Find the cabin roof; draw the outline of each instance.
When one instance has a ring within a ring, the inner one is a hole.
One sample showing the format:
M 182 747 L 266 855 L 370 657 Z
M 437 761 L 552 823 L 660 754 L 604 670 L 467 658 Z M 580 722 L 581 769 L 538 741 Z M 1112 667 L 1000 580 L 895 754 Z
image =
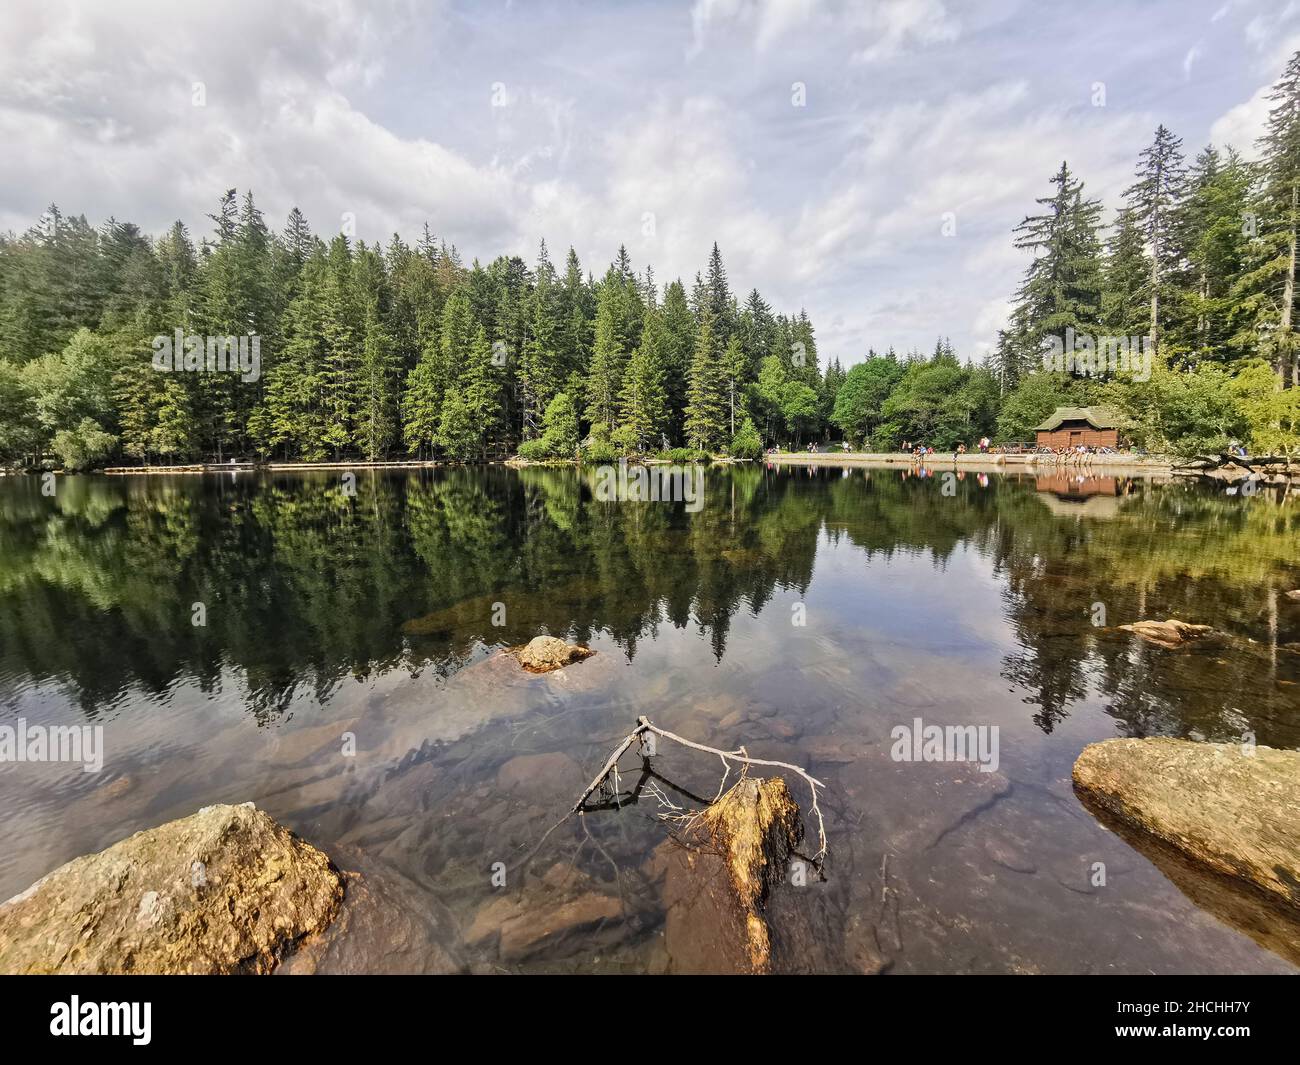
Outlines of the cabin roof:
M 1036 432 L 1052 432 L 1066 422 L 1083 421 L 1096 430 L 1120 429 L 1120 420 L 1115 411 L 1106 407 L 1058 407 L 1044 422 L 1034 428 Z

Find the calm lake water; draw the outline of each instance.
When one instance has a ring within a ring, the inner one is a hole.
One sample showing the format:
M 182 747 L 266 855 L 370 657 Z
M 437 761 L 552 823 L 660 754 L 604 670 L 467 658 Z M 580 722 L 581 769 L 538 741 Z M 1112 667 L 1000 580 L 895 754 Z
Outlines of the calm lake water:
M 1300 501 L 1120 478 L 910 475 L 899 469 L 709 469 L 701 505 L 596 501 L 593 475 L 566 469 L 359 472 L 351 495 L 336 473 L 61 479 L 51 500 L 35 478 L 0 478 L 0 723 L 103 725 L 104 771 L 59 764 L 0 764 L 0 899 L 18 892 L 60 863 L 211 803 L 252 801 L 359 875 L 349 919 L 287 971 L 659 971 L 683 966 L 691 932 L 664 921 L 663 812 L 717 792 L 718 761 L 661 743 L 655 784 L 630 805 L 568 821 L 536 847 L 640 715 L 696 741 L 805 765 L 822 780 L 831 854 L 823 881 L 781 888 L 772 901 L 775 968 L 795 971 L 1296 972 L 1300 952 L 1265 947 L 1085 811 L 1070 787 L 1070 767 L 1084 744 L 1109 737 L 1162 735 L 1300 748 L 1300 607 L 1282 594 L 1300 585 Z M 998 727 L 998 767 L 891 760 L 891 728 L 923 723 Z M 589 643 L 598 654 L 559 673 L 532 677 L 499 652 L 545 631 Z M 1109 626 L 1166 616 L 1216 625 L 1228 638 L 1187 650 L 1161 651 Z

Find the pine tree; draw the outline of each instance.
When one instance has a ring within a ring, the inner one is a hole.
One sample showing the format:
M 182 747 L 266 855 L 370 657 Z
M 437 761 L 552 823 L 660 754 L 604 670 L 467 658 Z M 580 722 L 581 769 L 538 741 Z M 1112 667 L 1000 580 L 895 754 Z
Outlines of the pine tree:
M 1189 174 L 1187 194 L 1171 223 L 1177 247 L 1176 262 L 1169 279 L 1177 301 L 1169 311 L 1166 351 L 1175 358 L 1184 358 L 1193 365 L 1206 361 L 1230 362 L 1247 355 L 1250 349 L 1234 342 L 1232 287 L 1243 270 L 1250 240 L 1244 232 L 1252 181 L 1249 169 L 1231 148 L 1224 156 L 1210 145 L 1199 154 Z
M 1133 336 L 1149 325 L 1149 307 L 1146 297 L 1149 272 L 1145 252 L 1144 239 L 1136 218 L 1130 210 L 1121 210 L 1107 247 L 1100 317 L 1103 326 L 1109 335 Z
M 725 382 L 728 422 L 728 438 L 735 436 L 738 420 L 743 421 L 745 415 L 743 385 L 747 367 L 747 361 L 741 338 L 737 335 L 733 334 L 727 343 L 722 356 L 721 371 Z
M 359 393 L 358 355 L 364 333 L 353 274 L 352 250 L 346 236 L 339 234 L 332 239 L 329 246 L 321 302 L 321 331 L 323 354 L 320 378 L 322 387 L 324 423 L 322 442 L 337 457 L 356 440 L 356 398 Z
M 386 456 L 393 441 L 398 419 L 396 408 L 398 371 L 391 341 L 381 321 L 378 299 L 372 299 L 367 308 L 364 327 L 364 340 L 359 369 L 360 394 L 357 409 L 357 446 L 371 462 Z
M 1297 247 L 1300 236 L 1300 51 L 1293 55 L 1268 97 L 1272 103 L 1264 136 L 1260 140 L 1262 182 L 1252 220 L 1257 228 L 1257 240 L 1252 244 L 1246 269 L 1233 291 L 1237 302 L 1234 317 L 1240 324 L 1238 339 L 1241 344 L 1253 343 L 1272 359 L 1279 389 L 1300 386 L 1300 343 L 1296 338 L 1295 313 L 1297 294 Z
M 587 419 L 595 425 L 601 425 L 612 432 L 616 423 L 624 369 L 628 358 L 621 329 L 621 306 L 623 298 L 623 281 L 612 267 L 600 289 L 595 324 L 595 335 L 590 369 L 587 375 Z
M 689 379 L 689 371 L 695 344 L 696 320 L 689 306 L 684 286 L 679 278 L 667 286 L 660 315 L 665 332 L 664 343 L 665 387 L 668 397 L 667 424 L 665 430 L 674 443 L 681 441 L 684 433 L 685 401 Z
M 643 451 L 661 444 L 667 428 L 669 410 L 665 385 L 666 379 L 667 338 L 665 326 L 659 313 L 651 310 L 646 317 L 640 343 L 628 363 L 624 376 L 620 401 L 620 419 L 623 426 L 629 431 L 638 451 Z
M 1083 196 L 1083 183 L 1074 178 L 1065 161 L 1051 180 L 1057 191 L 1035 201 L 1045 209 L 1042 214 L 1027 216 L 1015 229 L 1015 247 L 1035 254 L 1015 297 L 1008 336 L 1002 350 L 999 376 L 1005 387 L 1013 387 L 1023 375 L 1035 369 L 1048 336 L 1064 337 L 1067 328 L 1079 333 L 1093 333 L 1100 317 L 1101 253 L 1098 231 L 1101 208 L 1098 201 Z
M 475 428 L 476 447 L 481 451 L 490 443 L 504 436 L 507 420 L 507 409 L 504 391 L 504 371 L 498 360 L 499 348 L 494 349 L 485 329 L 480 325 L 471 346 L 469 360 L 463 380 L 462 396 Z
M 415 365 L 409 372 L 402 400 L 403 439 L 407 449 L 421 459 L 431 452 L 437 441 L 445 381 L 441 347 L 434 333 L 428 337 Z
M 713 331 L 713 320 L 706 308 L 697 333 L 690 369 L 684 429 L 688 446 L 701 450 L 712 451 L 719 449 L 727 438 L 726 401 L 726 382 Z
M 1146 240 L 1149 271 L 1147 289 L 1150 310 L 1148 330 L 1153 350 L 1160 351 L 1163 321 L 1161 308 L 1172 295 L 1168 279 L 1177 265 L 1177 245 L 1173 219 L 1185 193 L 1186 171 L 1180 141 L 1165 126 L 1159 125 L 1151 146 L 1141 152 L 1136 173 L 1138 181 L 1125 192 L 1127 207 Z
M 539 434 L 542 417 L 552 398 L 562 388 L 567 368 L 564 349 L 564 322 L 562 316 L 562 293 L 556 272 L 549 259 L 546 244 L 542 241 L 534 276 L 535 280 L 528 307 L 527 334 L 519 370 L 519 379 L 522 392 L 522 437 L 529 440 Z
M 715 342 L 725 349 L 735 328 L 735 314 L 727 276 L 718 245 L 715 240 L 711 250 L 705 282 L 706 294 L 705 301 L 712 319 L 715 336 Z

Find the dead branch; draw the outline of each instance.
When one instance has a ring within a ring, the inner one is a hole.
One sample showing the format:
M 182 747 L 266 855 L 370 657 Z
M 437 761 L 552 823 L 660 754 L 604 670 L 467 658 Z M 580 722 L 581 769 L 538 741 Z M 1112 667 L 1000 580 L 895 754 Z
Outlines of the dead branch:
M 787 762 L 750 757 L 744 747 L 726 751 L 692 741 L 654 725 L 646 717 L 640 716 L 635 729 L 618 744 L 600 771 L 561 821 L 575 814 L 581 815 L 586 800 L 616 771 L 619 759 L 646 733 L 651 733 L 691 749 L 719 757 L 724 767 L 723 786 L 728 778 L 733 762 L 744 768 L 751 766 L 765 766 L 787 770 L 801 777 L 809 786 L 811 794 L 811 808 L 818 825 L 819 849 L 811 860 L 817 866 L 825 856 L 828 848 L 823 818 L 819 803 L 819 789 L 825 787 L 823 783 L 810 775 L 805 769 Z M 720 786 L 719 797 L 724 789 Z

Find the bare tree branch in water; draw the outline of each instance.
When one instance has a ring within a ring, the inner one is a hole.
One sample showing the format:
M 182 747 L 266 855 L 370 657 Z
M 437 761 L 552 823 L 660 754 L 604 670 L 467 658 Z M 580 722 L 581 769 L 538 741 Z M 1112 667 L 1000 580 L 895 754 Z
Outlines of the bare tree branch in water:
M 717 756 L 723 762 L 724 774 L 714 801 L 722 797 L 733 763 L 741 767 L 742 771 L 750 766 L 765 766 L 787 770 L 800 776 L 809 786 L 811 794 L 811 809 L 818 826 L 819 849 L 810 859 L 814 865 L 820 865 L 828 850 L 824 822 L 819 803 L 820 789 L 826 786 L 801 767 L 786 762 L 751 757 L 743 747 L 728 751 L 692 741 L 654 725 L 646 717 L 640 716 L 636 728 L 617 745 L 597 775 L 587 787 L 574 805 L 542 838 L 539 845 L 568 817 L 583 814 L 586 801 L 613 775 L 617 777 L 619 760 L 639 740 L 643 742 L 646 735 L 651 734 L 701 752 Z

